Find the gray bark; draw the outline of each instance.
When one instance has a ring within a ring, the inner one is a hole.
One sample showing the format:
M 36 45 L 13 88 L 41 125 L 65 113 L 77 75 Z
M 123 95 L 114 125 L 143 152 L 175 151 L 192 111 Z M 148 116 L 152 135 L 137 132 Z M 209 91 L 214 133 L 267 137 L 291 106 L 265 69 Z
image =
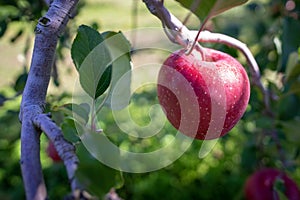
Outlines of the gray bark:
M 41 130 L 34 125 L 33 120 L 39 115 L 44 112 L 44 106 L 49 82 L 51 74 L 51 70 L 54 58 L 58 38 L 64 30 L 72 12 L 79 0 L 54 0 L 51 4 L 47 13 L 39 21 L 35 30 L 36 35 L 29 74 L 23 94 L 19 117 L 22 124 L 21 133 L 21 161 L 20 161 L 24 185 L 27 199 L 47 199 L 47 194 L 46 187 L 44 182 L 40 160 L 40 138 Z

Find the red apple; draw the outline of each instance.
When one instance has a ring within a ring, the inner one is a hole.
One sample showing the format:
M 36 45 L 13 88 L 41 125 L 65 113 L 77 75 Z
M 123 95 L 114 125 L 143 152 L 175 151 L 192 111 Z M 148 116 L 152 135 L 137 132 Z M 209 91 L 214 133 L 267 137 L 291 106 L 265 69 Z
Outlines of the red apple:
M 57 152 L 55 147 L 53 143 L 51 142 L 49 142 L 49 143 L 46 150 L 47 154 L 53 161 L 57 163 L 57 162 L 61 162 L 62 161 L 59 155 L 58 156 L 58 152 Z
M 249 100 L 250 92 L 250 86 L 248 76 L 244 68 L 236 59 L 225 53 L 215 50 L 207 48 L 203 48 L 201 52 L 198 50 L 194 50 L 188 55 L 185 54 L 185 50 L 179 50 L 173 53 L 168 57 L 159 71 L 157 91 L 159 101 L 167 118 L 174 127 L 185 135 L 202 140 L 219 138 L 229 132 L 237 123 L 245 112 Z
M 291 179 L 283 172 L 279 171 L 280 170 L 270 168 L 266 168 L 258 171 L 251 175 L 247 180 L 244 189 L 247 200 L 279 200 L 279 196 L 277 192 L 274 188 L 275 186 L 276 180 L 278 180 L 282 181 L 284 194 L 290 200 L 300 200 L 300 193 L 299 188 L 298 188 L 296 183 Z

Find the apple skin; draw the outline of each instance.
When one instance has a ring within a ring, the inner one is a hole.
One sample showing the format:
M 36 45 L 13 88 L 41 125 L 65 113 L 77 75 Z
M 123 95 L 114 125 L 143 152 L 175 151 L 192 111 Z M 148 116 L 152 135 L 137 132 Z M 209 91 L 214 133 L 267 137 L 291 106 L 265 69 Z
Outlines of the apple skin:
M 266 168 L 258 171 L 251 175 L 247 180 L 244 187 L 245 195 L 247 200 L 272 200 L 279 199 L 278 195 L 276 194 L 277 198 L 274 198 L 275 192 L 273 189 L 276 179 L 279 178 L 284 182 L 285 193 L 286 197 L 290 200 L 300 200 L 300 192 L 298 186 L 297 188 L 297 184 L 284 173 L 276 169 L 270 168 Z
M 207 48 L 202 48 L 204 55 L 195 49 L 187 56 L 184 49 L 179 50 L 174 52 L 166 59 L 161 68 L 158 75 L 157 92 L 159 102 L 167 118 L 174 127 L 182 133 L 193 138 L 204 140 L 216 139 L 228 133 L 237 123 L 245 112 L 250 96 L 250 85 L 248 76 L 244 68 L 236 59 L 225 53 L 215 50 Z
M 52 162 L 58 163 L 62 161 L 59 155 L 58 154 L 57 150 L 55 148 L 54 144 L 51 142 L 49 142 L 46 150 L 47 155 L 54 161 Z

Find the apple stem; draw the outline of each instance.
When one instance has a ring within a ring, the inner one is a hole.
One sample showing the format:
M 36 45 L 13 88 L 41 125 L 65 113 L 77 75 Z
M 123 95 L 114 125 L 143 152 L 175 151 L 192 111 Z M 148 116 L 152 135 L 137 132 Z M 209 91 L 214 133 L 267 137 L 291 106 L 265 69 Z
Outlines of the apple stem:
M 161 20 L 162 24 L 162 25 L 167 36 L 171 42 L 176 43 L 182 46 L 187 49 L 187 55 L 190 54 L 193 49 L 197 46 L 197 50 L 201 53 L 202 59 L 206 56 L 205 55 L 200 44 L 194 39 L 191 37 L 190 30 L 177 18 L 164 7 L 163 2 L 164 1 L 154 0 L 143 0 L 147 7 L 150 12 Z M 199 31 L 199 33 L 202 29 L 203 27 L 202 25 Z
M 269 91 L 265 88 L 261 81 L 261 75 L 259 67 L 253 55 L 247 45 L 236 39 L 232 37 L 223 34 L 217 33 L 213 33 L 209 31 L 202 31 L 199 36 L 197 41 L 200 42 L 221 43 L 235 48 L 242 52 L 245 57 L 250 68 L 250 72 L 253 78 L 253 83 L 262 91 L 263 95 L 265 108 L 267 113 L 273 116 L 272 112 L 270 108 L 270 95 Z M 196 31 L 190 31 L 191 35 L 196 35 Z
M 204 27 L 204 26 L 207 22 L 209 18 L 207 18 L 209 17 L 205 18 L 196 35 L 194 38 L 195 38 L 190 48 L 186 51 L 186 55 L 189 55 L 192 51 L 196 45 L 199 45 L 198 40 L 199 37 L 201 32 L 203 31 Z M 201 51 L 201 54 L 203 54 L 203 51 Z

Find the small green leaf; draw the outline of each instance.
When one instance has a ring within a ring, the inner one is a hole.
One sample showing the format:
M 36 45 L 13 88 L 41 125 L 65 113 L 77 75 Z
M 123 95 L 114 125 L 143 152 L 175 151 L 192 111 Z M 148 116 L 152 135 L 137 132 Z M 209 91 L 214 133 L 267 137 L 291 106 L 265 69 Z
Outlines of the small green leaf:
M 21 74 L 17 79 L 14 86 L 14 90 L 17 92 L 21 92 L 23 91 L 26 84 L 26 83 L 28 76 L 27 72 L 25 72 Z
M 75 143 L 81 140 L 80 139 L 78 136 L 78 135 L 75 123 L 76 123 L 73 119 L 69 118 L 66 118 L 62 124 L 61 123 L 61 128 L 64 135 L 64 138 L 70 142 L 73 143 Z
M 281 69 L 278 70 L 282 72 L 284 71 L 290 55 L 292 52 L 296 52 L 298 50 L 300 42 L 300 38 L 298 33 L 300 32 L 300 24 L 299 20 L 294 19 L 290 17 L 286 17 L 283 21 L 283 27 L 282 32 L 283 30 L 282 37 L 282 64 Z
M 291 120 L 285 121 L 279 121 L 279 123 L 281 126 L 288 141 L 289 142 L 299 145 L 300 145 L 300 136 L 299 132 L 300 126 L 300 119 L 296 118 Z
M 109 86 L 111 82 L 112 70 L 112 65 L 110 65 L 110 66 L 106 68 L 106 69 L 102 75 L 98 83 L 96 90 L 96 94 L 95 96 L 96 98 L 100 96 L 106 91 Z
M 80 161 L 78 169 L 76 171 L 76 176 L 79 180 L 81 184 L 83 184 L 86 189 L 94 194 L 98 196 L 102 196 L 106 193 L 113 187 L 115 188 L 121 185 L 123 181 L 122 174 L 118 171 L 110 168 L 104 165 L 94 158 L 86 149 L 82 144 L 76 146 L 76 150 Z
M 114 102 L 114 109 L 120 109 L 128 105 L 128 99 L 130 98 L 131 92 L 130 88 L 131 86 L 131 64 L 130 53 L 131 47 L 129 42 L 121 32 L 106 32 L 102 34 L 105 39 L 106 46 L 109 50 L 113 62 L 112 66 L 112 70 L 111 85 L 109 91 L 108 96 L 105 103 L 106 106 L 112 107 L 112 99 Z
M 243 4 L 247 2 L 249 0 L 217 0 L 215 4 L 209 14 L 210 17 L 213 17 L 226 11 L 232 8 Z
M 234 7 L 238 6 L 247 2 L 249 0 L 175 0 L 180 3 L 186 8 L 192 11 L 200 20 L 204 20 L 206 18 L 211 18 Z
M 69 116 L 73 118 L 79 122 L 83 124 L 86 124 L 88 122 L 89 116 L 89 110 L 87 110 L 86 105 L 81 105 L 70 103 L 59 107 L 59 108 L 57 109 L 62 111 Z
M 109 86 L 110 80 L 109 69 L 105 75 L 105 71 L 111 64 L 111 58 L 108 50 L 101 34 L 95 30 L 87 26 L 80 26 L 78 33 L 73 43 L 71 51 L 72 58 L 77 69 L 79 73 L 79 77 L 80 83 L 82 87 L 87 94 L 94 99 L 98 98 L 107 88 Z
M 294 79 L 295 78 L 299 77 L 300 73 L 300 55 L 296 52 L 294 52 L 289 55 L 286 67 L 285 80 L 286 81 L 288 82 Z
M 19 8 L 15 6 L 9 5 L 5 5 L 5 2 L 4 5 L 2 4 L 1 3 L 0 16 L 1 21 L 2 19 L 8 21 L 7 19 L 10 18 L 15 18 L 19 16 L 20 12 L 20 8 Z
M 85 25 L 81 25 L 78 30 L 78 32 L 75 38 L 71 48 L 71 56 L 75 65 L 78 71 L 81 66 L 81 65 L 84 60 L 88 55 L 96 46 L 102 42 L 103 42 L 103 38 L 99 32 Z

